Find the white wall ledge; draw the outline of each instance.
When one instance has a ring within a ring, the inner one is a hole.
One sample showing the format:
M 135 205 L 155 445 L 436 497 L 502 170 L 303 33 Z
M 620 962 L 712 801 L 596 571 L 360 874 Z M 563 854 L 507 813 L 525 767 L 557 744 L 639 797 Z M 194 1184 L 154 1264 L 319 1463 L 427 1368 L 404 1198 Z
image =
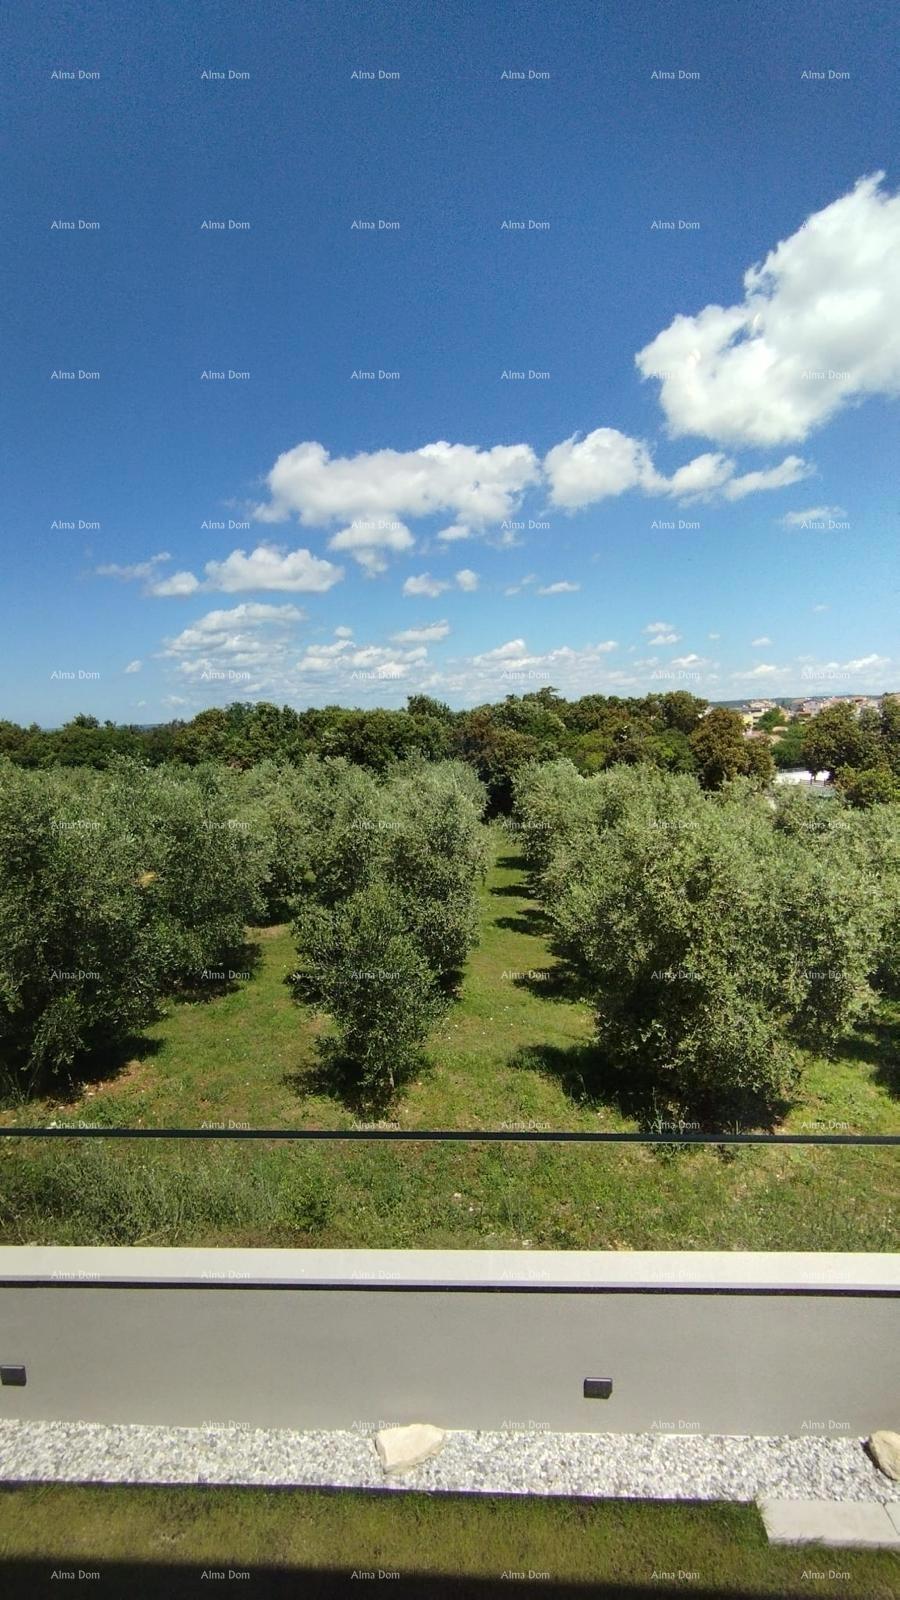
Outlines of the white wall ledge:
M 497 1290 L 677 1292 L 900 1294 L 900 1253 L 681 1251 L 576 1251 L 244 1249 L 0 1246 L 0 1284 L 18 1285 L 58 1283 L 187 1286 L 202 1287 L 204 1283 L 263 1287 Z

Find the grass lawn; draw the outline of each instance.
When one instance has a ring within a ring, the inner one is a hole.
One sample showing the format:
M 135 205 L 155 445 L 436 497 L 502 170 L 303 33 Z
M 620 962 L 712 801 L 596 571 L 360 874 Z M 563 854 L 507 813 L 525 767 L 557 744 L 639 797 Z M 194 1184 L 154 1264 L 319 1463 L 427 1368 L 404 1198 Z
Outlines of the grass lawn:
M 288 1581 L 275 1592 L 300 1595 L 358 1593 L 358 1575 L 378 1577 L 423 1595 L 503 1595 L 512 1578 L 536 1583 L 539 1591 L 607 1595 L 665 1595 L 806 1596 L 813 1589 L 861 1600 L 891 1600 L 898 1592 L 900 1569 L 892 1553 L 769 1547 L 756 1509 L 748 1506 L 606 1503 L 300 1491 L 49 1486 L 11 1488 L 0 1493 L 0 1583 L 4 1594 L 58 1592 L 53 1570 L 84 1570 L 99 1575 L 77 1586 L 108 1593 L 141 1595 L 203 1593 L 203 1571 L 243 1585 L 247 1592 L 270 1592 L 280 1575 Z M 465 1589 L 441 1578 L 468 1580 Z
M 316 1145 L 221 1141 L 131 1143 L 75 1139 L 62 1141 L 0 1141 L 0 1238 L 3 1242 L 488 1248 L 775 1249 L 887 1250 L 898 1248 L 896 1152 L 883 1148 L 564 1146 L 458 1144 Z M 521 862 L 498 829 L 497 858 L 483 890 L 483 937 L 470 962 L 461 995 L 431 1039 L 428 1066 L 399 1094 L 388 1119 L 401 1128 L 634 1129 L 638 1124 L 596 1085 L 589 1009 L 559 992 L 539 912 L 528 896 Z M 67 1101 L 33 1103 L 0 1113 L 7 1125 L 50 1121 L 144 1127 L 245 1124 L 255 1127 L 354 1127 L 358 1114 L 320 1081 L 315 1040 L 327 1021 L 297 1006 L 284 980 L 295 962 L 288 930 L 258 931 L 261 959 L 253 979 L 214 1000 L 177 1004 L 110 1076 L 77 1086 Z M 809 1058 L 805 1094 L 783 1126 L 800 1131 L 897 1131 L 900 1105 L 891 1087 L 900 1009 L 885 1005 L 879 1018 L 845 1042 L 837 1061 Z

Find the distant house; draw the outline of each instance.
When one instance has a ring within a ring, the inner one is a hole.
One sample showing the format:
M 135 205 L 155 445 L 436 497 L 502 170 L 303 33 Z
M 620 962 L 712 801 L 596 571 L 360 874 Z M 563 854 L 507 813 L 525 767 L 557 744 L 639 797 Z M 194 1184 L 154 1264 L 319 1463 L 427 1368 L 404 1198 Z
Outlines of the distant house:
M 832 774 L 827 770 L 814 774 L 805 769 L 790 769 L 776 773 L 774 780 L 775 784 L 804 784 L 818 792 L 830 792 L 828 782 Z

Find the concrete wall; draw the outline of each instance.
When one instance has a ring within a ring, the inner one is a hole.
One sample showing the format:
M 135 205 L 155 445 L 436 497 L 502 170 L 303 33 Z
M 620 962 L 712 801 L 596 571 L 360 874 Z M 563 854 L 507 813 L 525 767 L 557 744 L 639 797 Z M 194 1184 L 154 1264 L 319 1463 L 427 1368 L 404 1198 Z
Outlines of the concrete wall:
M 0 1248 L 0 1365 L 25 1365 L 27 1385 L 0 1387 L 0 1418 L 334 1429 L 423 1420 L 454 1428 L 863 1435 L 894 1420 L 900 1389 L 900 1256 L 829 1254 L 134 1250 Z M 587 1377 L 613 1379 L 609 1399 L 584 1399 Z

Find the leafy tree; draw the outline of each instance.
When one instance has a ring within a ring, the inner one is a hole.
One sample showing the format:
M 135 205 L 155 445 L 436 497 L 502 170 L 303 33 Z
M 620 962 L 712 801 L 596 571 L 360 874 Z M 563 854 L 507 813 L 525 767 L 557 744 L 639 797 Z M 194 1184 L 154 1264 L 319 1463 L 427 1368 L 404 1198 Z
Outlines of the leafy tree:
M 330 1051 L 342 1072 L 362 1092 L 377 1100 L 396 1087 L 417 1063 L 425 1037 L 441 1008 L 441 997 L 431 969 L 405 924 L 404 913 L 389 885 L 375 880 L 330 909 L 308 901 L 300 910 L 296 926 L 302 956 L 310 971 L 315 995 L 334 1020 L 338 1039 Z
M 843 767 L 867 767 L 877 764 L 877 745 L 871 730 L 861 725 L 851 705 L 840 702 L 820 711 L 806 723 L 803 739 L 804 764 L 813 772 L 828 770 L 833 774 Z
M 561 950 L 596 1009 L 598 1040 L 610 1070 L 645 1098 L 690 1107 L 711 1122 L 730 1116 L 766 1118 L 791 1091 L 797 1075 L 796 1040 L 829 1043 L 867 1006 L 882 922 L 869 877 L 849 851 L 828 860 L 797 833 L 775 828 L 766 801 L 752 792 L 705 796 L 692 778 L 621 767 L 584 781 L 580 798 L 565 774 L 558 774 L 563 807 L 567 787 L 575 804 L 568 821 L 541 847 L 540 892 Z M 535 786 L 547 788 L 532 774 L 531 812 Z
M 699 723 L 689 738 L 690 748 L 697 763 L 699 780 L 705 789 L 717 789 L 724 783 L 748 771 L 749 758 L 741 717 L 736 711 L 722 707 L 714 707 Z
M 887 765 L 861 769 L 845 766 L 839 769 L 835 775 L 835 785 L 849 805 L 859 808 L 866 808 L 876 805 L 890 804 L 900 801 L 900 777 L 896 776 Z
M 5 763 L 0 770 L 0 1049 L 8 1072 L 25 1075 L 31 1086 L 44 1074 L 70 1068 L 80 1054 L 127 1035 L 153 1017 L 157 990 L 156 948 L 146 913 L 140 881 L 141 855 L 137 840 L 125 829 L 107 790 L 95 784 L 71 791 L 47 782 L 45 774 L 21 772 Z

